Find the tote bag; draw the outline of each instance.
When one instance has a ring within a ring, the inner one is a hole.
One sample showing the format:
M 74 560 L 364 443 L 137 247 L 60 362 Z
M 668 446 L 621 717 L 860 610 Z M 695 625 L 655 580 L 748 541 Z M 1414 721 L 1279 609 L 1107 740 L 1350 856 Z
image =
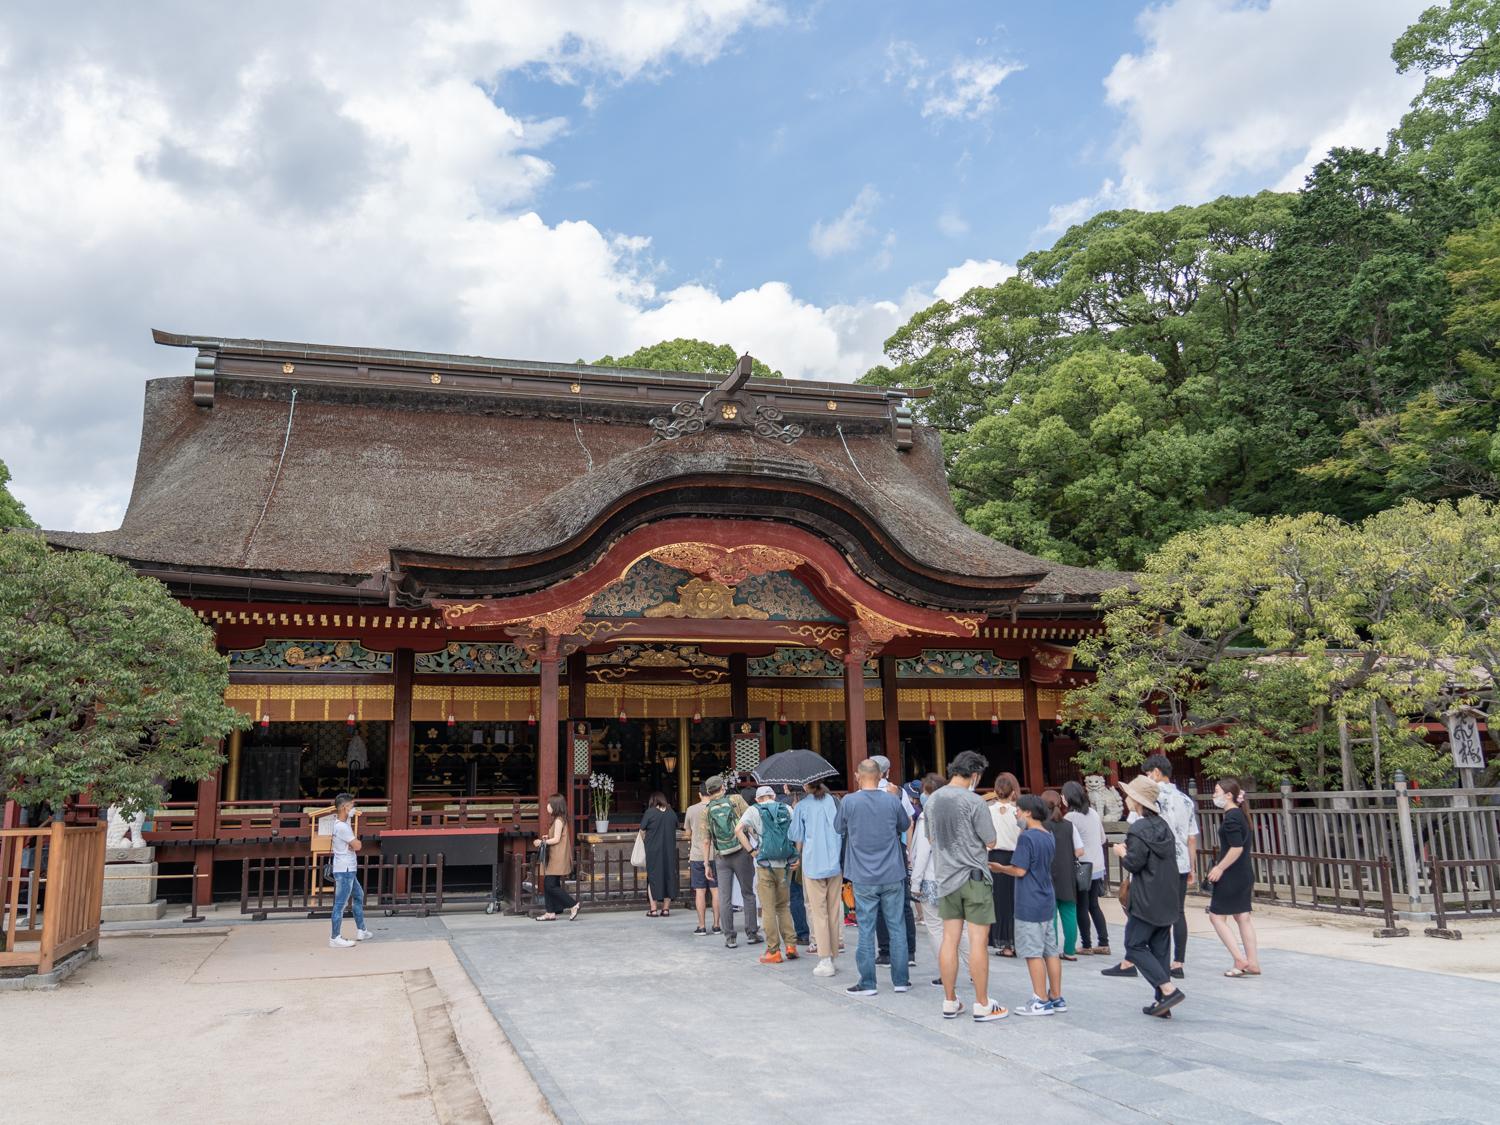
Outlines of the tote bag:
M 638 832 L 633 845 L 630 862 L 634 868 L 646 868 L 646 851 L 643 832 Z

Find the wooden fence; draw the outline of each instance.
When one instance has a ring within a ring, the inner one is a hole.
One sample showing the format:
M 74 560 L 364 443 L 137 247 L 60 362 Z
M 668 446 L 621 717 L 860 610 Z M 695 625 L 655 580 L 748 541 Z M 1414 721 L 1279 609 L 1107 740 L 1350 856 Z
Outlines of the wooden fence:
M 103 825 L 67 826 L 55 821 L 46 827 L 0 830 L 0 968 L 28 967 L 38 974 L 50 973 L 59 961 L 78 950 L 98 943 L 102 901 L 106 830 Z
M 1449 916 L 1500 913 L 1492 862 L 1500 858 L 1500 789 L 1412 789 L 1401 779 L 1389 790 L 1354 791 L 1260 793 L 1247 798 L 1258 897 L 1278 903 L 1382 914 L 1381 862 L 1389 864 L 1390 895 L 1398 911 L 1409 914 L 1433 913 L 1441 906 Z M 1194 884 L 1201 883 L 1218 856 L 1218 835 L 1223 816 L 1207 796 L 1199 796 L 1200 846 Z

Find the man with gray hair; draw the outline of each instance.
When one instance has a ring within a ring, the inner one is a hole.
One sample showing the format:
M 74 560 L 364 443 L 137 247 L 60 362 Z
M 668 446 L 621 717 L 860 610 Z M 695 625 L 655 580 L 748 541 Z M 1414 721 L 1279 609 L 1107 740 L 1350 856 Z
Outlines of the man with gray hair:
M 847 841 L 843 873 L 853 883 L 859 934 L 856 959 L 860 979 L 845 991 L 852 996 L 876 995 L 876 919 L 882 909 L 892 918 L 898 917 L 905 886 L 906 866 L 900 836 L 912 822 L 896 797 L 881 789 L 881 767 L 872 759 L 864 759 L 857 768 L 858 790 L 845 797 L 835 817 L 835 828 Z M 906 992 L 910 989 L 907 941 L 903 927 L 892 927 L 891 974 L 894 992 Z
M 905 790 L 890 781 L 891 762 L 887 756 L 877 754 L 870 757 L 880 768 L 880 780 L 878 788 L 898 798 L 909 820 L 916 821 L 916 807 Z M 905 875 L 902 922 L 906 933 L 909 966 L 915 964 L 914 954 L 916 949 L 916 922 L 910 892 L 910 870 Z M 883 908 L 878 912 L 876 933 L 878 948 L 877 965 L 890 965 L 890 932 L 886 914 Z

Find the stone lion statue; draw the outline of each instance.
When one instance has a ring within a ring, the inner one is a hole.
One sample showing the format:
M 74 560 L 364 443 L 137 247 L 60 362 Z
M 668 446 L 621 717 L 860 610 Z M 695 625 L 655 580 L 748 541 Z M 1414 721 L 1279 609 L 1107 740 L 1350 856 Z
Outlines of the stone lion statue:
M 106 846 L 110 850 L 131 848 L 140 849 L 148 846 L 144 838 L 144 828 L 147 818 L 142 812 L 130 817 L 124 816 L 118 806 L 111 805 L 107 811 L 107 823 Z M 130 840 L 125 839 L 128 830 Z
M 1101 775 L 1087 775 L 1084 780 L 1085 788 L 1091 805 L 1103 821 L 1120 821 L 1124 815 L 1123 802 L 1119 794 L 1107 786 L 1105 777 Z

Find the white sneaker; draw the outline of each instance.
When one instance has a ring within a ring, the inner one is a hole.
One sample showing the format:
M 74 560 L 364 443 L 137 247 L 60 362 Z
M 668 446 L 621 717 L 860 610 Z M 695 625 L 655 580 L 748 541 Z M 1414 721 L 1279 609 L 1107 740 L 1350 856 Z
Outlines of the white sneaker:
M 1049 1016 L 1054 1014 L 1052 1005 L 1046 1001 L 1034 996 L 1031 1001 L 1017 1008 L 1015 1014 L 1023 1016 Z
M 991 1022 L 1005 1018 L 1009 1015 L 1008 1010 L 992 999 L 983 1004 L 977 1002 L 973 1004 L 972 1009 L 973 1019 L 977 1022 Z
M 355 942 L 349 940 L 341 936 L 330 938 L 328 945 L 332 948 L 349 948 L 354 946 Z
M 362 929 L 357 931 L 356 940 L 361 941 L 372 939 L 374 936 L 373 932 Z
M 945 999 L 943 1003 L 942 1014 L 944 1019 L 956 1019 L 961 1013 L 964 1005 L 962 1001 L 958 1000 L 949 1001 Z
M 836 969 L 835 965 L 832 959 L 825 958 L 820 960 L 818 964 L 814 969 L 812 975 L 822 977 L 827 977 L 835 975 Z

